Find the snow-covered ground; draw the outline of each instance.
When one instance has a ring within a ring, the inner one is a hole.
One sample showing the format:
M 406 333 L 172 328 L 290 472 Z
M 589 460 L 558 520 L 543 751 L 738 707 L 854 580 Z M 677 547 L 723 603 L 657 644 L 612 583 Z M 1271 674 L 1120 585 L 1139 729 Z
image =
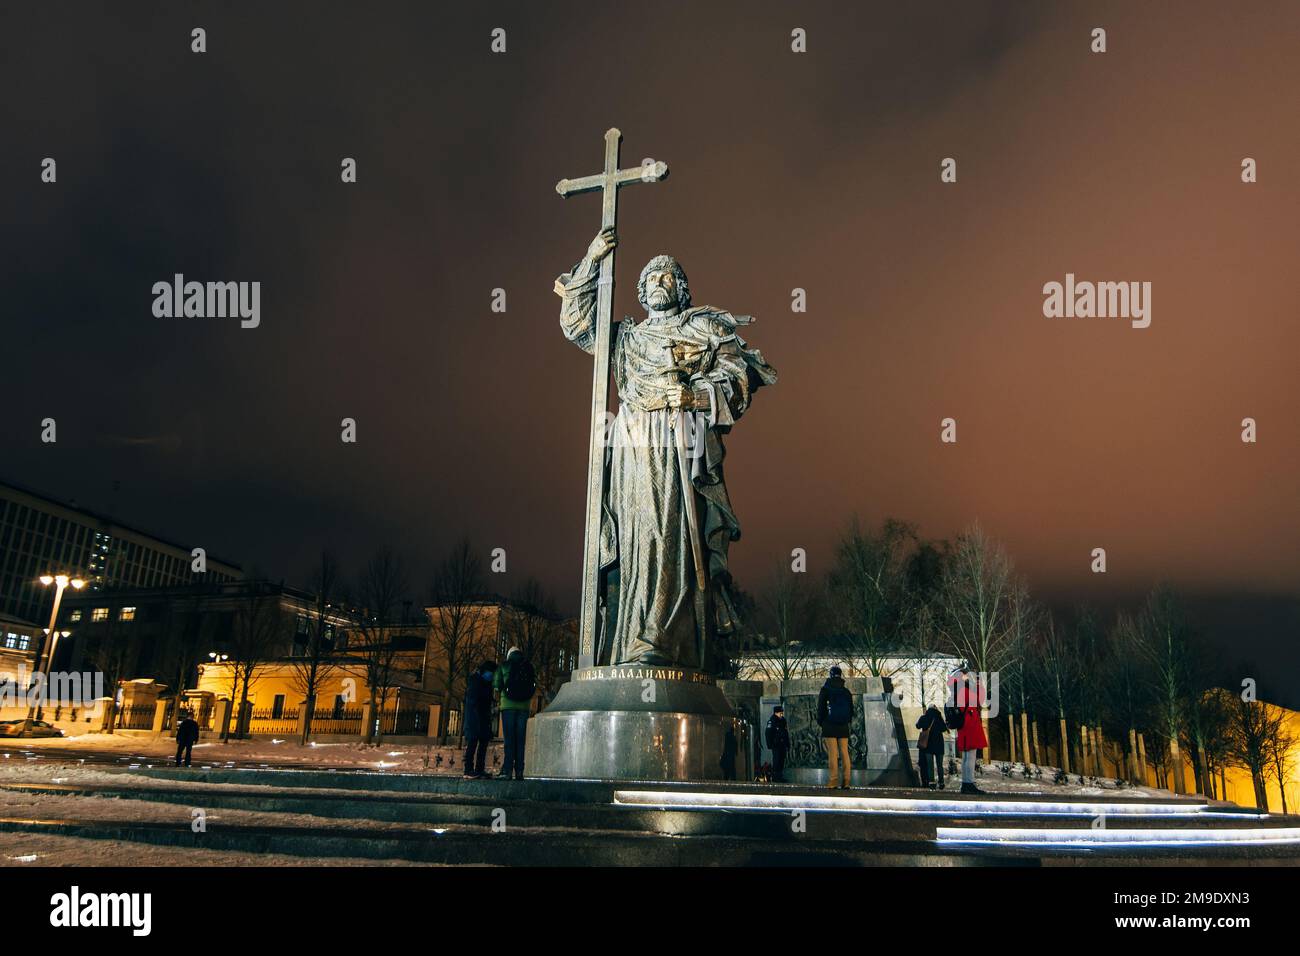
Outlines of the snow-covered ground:
M 35 820 L 74 820 L 80 822 L 164 823 L 191 830 L 194 810 L 201 810 L 207 824 L 220 823 L 242 827 L 269 826 L 309 828 L 335 828 L 344 825 L 340 818 L 314 816 L 310 814 L 224 809 L 203 809 L 201 796 L 194 796 L 193 805 L 106 796 L 62 795 L 0 788 L 0 818 Z M 434 834 L 435 828 L 424 824 L 367 820 L 360 824 L 356 821 L 346 821 L 351 825 L 364 825 L 366 829 L 414 834 Z M 436 830 L 444 832 L 455 827 L 441 824 Z
M 186 847 L 157 846 L 141 843 L 30 833 L 3 833 L 3 847 L 0 851 L 0 868 L 32 866 L 117 867 L 128 866 L 137 867 L 276 866 L 327 867 L 350 866 L 416 866 L 433 865 L 398 859 L 381 859 L 296 856 L 281 854 L 260 854 Z
M 391 744 L 366 745 L 359 742 L 298 744 L 295 740 L 260 738 L 252 740 L 198 743 L 193 750 L 193 767 L 298 767 L 351 769 L 459 776 L 463 771 L 463 750 L 457 746 Z M 44 739 L 0 740 L 0 779 L 8 778 L 8 768 L 52 763 L 74 767 L 85 761 L 81 753 L 94 752 L 89 764 L 123 767 L 172 765 L 176 751 L 170 738 L 127 737 L 119 735 L 87 734 L 74 737 Z M 1042 767 L 1040 776 L 1024 777 L 1023 764 L 1015 763 L 1009 776 L 1001 771 L 1008 763 L 997 761 L 984 766 L 976 779 L 977 787 L 988 792 L 1024 795 L 1171 797 L 1171 791 L 1128 785 L 1120 786 L 1115 779 L 1086 777 L 1071 773 L 1065 783 L 1055 783 L 1056 768 Z M 488 751 L 487 767 L 490 772 L 500 767 L 501 745 L 495 742 Z M 958 777 L 945 771 L 946 791 L 958 789 Z
M 463 773 L 463 749 L 454 745 L 366 745 L 359 742 L 298 744 L 295 739 L 257 739 L 222 742 L 202 741 L 192 751 L 193 767 L 284 765 L 458 775 Z M 30 739 L 0 739 L 0 766 L 13 761 L 31 762 L 57 758 L 65 751 L 91 751 L 126 767 L 134 763 L 159 765 L 174 763 L 175 743 L 169 738 L 130 737 L 113 734 L 86 734 L 73 737 Z M 489 772 L 500 767 L 501 746 L 498 742 L 489 748 L 486 765 Z
M 1024 765 L 1020 763 L 1011 764 L 995 760 L 992 764 L 982 765 L 982 772 L 976 775 L 976 787 L 991 793 L 1013 793 L 1023 795 L 1040 793 L 1046 795 L 1159 797 L 1168 798 L 1174 796 L 1170 791 L 1126 784 L 1120 788 L 1118 781 L 1110 778 L 1082 777 L 1075 773 L 1068 774 L 1068 782 L 1058 784 L 1054 782 L 1058 769 L 1049 767 L 1031 767 L 1031 771 L 1041 769 L 1041 776 L 1027 778 L 1023 775 Z M 950 775 L 945 771 L 945 790 L 958 790 L 960 775 Z M 1011 767 L 1012 773 L 1008 776 L 1002 772 L 1004 767 Z
M 130 773 L 131 768 L 171 765 L 174 754 L 169 741 L 99 735 L 57 741 L 0 741 L 0 817 L 15 820 L 68 820 L 86 822 L 149 823 L 192 830 L 193 808 L 202 808 L 202 792 L 238 792 L 250 790 L 249 784 L 211 783 Z M 6 832 L 0 835 L 0 867 L 48 866 L 260 866 L 419 865 L 399 860 L 342 859 L 203 849 L 201 836 L 196 847 L 172 847 L 40 833 Z M 455 748 L 366 747 L 358 743 L 330 744 L 303 747 L 291 742 L 252 741 L 196 746 L 194 766 L 295 766 L 447 774 L 461 772 L 449 765 Z M 223 828 L 266 826 L 347 830 L 363 829 L 437 839 L 439 834 L 473 827 L 316 816 L 309 814 L 205 807 L 206 823 Z M 1020 795 L 1169 797 L 1168 791 L 1118 785 L 1112 780 L 1084 780 L 1073 774 L 1065 784 L 1054 783 L 1055 771 L 1045 767 L 1042 777 L 1024 778 L 1020 764 L 1007 776 L 998 763 L 984 767 L 976 783 L 985 792 Z M 7 787 L 16 783 L 109 786 L 119 790 L 184 788 L 195 792 L 182 803 L 104 795 L 45 794 Z M 251 785 L 260 795 L 282 792 L 284 788 L 261 784 Z M 296 796 L 335 792 L 316 788 L 290 788 Z M 441 800 L 437 795 L 408 794 L 411 799 Z M 348 790 L 351 797 L 364 800 L 370 791 Z M 948 777 L 946 793 L 956 792 L 958 780 Z M 442 768 L 437 765 L 437 753 L 445 755 Z

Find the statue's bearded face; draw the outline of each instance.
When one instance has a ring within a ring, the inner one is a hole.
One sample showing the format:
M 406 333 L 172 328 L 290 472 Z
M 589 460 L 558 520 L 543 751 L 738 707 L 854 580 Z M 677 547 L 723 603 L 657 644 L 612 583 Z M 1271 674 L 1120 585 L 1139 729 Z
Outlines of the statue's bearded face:
M 671 269 L 660 269 L 649 272 L 646 278 L 646 297 L 648 306 L 652 309 L 658 311 L 663 311 L 677 304 L 677 294 L 675 277 Z
M 692 304 L 685 274 L 680 265 L 672 257 L 660 255 L 652 259 L 642 271 L 638 284 L 638 297 L 643 307 L 651 311 L 662 312 L 675 309 L 682 310 L 689 308 Z

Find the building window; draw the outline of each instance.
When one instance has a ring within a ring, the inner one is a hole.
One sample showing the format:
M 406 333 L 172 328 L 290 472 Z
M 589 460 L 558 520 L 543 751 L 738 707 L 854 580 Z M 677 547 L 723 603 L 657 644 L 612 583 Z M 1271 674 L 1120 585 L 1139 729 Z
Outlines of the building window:
M 17 645 L 17 649 L 21 651 L 29 650 L 31 638 L 27 635 L 18 635 Z
M 70 623 L 77 623 L 81 621 L 83 613 L 81 609 L 76 609 L 71 611 L 69 619 Z
M 17 647 L 18 634 L 9 631 L 5 638 L 4 647 L 8 649 L 13 649 Z
M 120 608 L 119 621 L 131 621 L 135 619 L 136 609 L 133 605 L 130 607 L 124 607 Z
M 92 622 L 103 622 L 108 620 L 108 616 L 109 609 L 106 607 L 97 607 L 92 610 Z
M 333 719 L 338 720 L 343 719 L 346 701 L 344 695 L 336 695 L 333 710 Z
M 273 700 L 272 713 L 272 719 L 279 719 L 283 717 L 285 698 L 285 694 L 276 694 Z

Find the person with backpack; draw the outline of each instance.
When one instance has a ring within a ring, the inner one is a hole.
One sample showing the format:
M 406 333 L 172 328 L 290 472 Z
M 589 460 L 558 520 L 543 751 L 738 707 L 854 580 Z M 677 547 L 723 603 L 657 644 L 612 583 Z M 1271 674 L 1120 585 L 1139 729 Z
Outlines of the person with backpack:
M 485 768 L 488 746 L 492 736 L 492 723 L 493 683 L 496 667 L 495 662 L 485 661 L 468 677 L 463 708 L 463 724 L 466 741 L 466 749 L 464 757 L 464 777 L 468 780 L 487 777 Z
M 853 718 L 853 702 L 842 676 L 842 669 L 838 665 L 830 667 L 829 676 L 819 693 L 817 715 L 828 755 L 829 767 L 828 789 L 849 789 L 852 768 L 849 747 L 851 725 Z M 843 784 L 839 783 L 841 765 Z
M 920 732 L 918 739 L 918 753 L 921 784 L 925 788 L 942 790 L 944 786 L 943 771 L 944 737 L 947 728 L 943 714 L 935 704 L 930 704 L 928 708 L 917 721 L 915 726 Z
M 498 777 L 519 780 L 524 779 L 524 764 L 527 722 L 536 690 L 535 670 L 519 647 L 514 646 L 509 649 L 506 660 L 496 672 L 493 681 L 493 689 L 499 693 L 499 707 L 501 715 L 504 756 L 504 765 Z
M 945 715 L 948 728 L 956 731 L 956 749 L 961 758 L 961 794 L 981 794 L 985 792 L 975 786 L 974 775 L 978 751 L 989 746 L 983 727 L 980 710 L 981 689 L 977 676 L 971 672 L 968 663 L 963 662 L 958 670 L 953 673 L 948 680 L 949 700 Z
M 784 770 L 786 758 L 790 745 L 790 738 L 787 721 L 784 715 L 783 706 L 779 704 L 775 706 L 766 728 L 766 743 L 773 755 L 771 767 L 772 768 L 771 781 L 785 783 Z

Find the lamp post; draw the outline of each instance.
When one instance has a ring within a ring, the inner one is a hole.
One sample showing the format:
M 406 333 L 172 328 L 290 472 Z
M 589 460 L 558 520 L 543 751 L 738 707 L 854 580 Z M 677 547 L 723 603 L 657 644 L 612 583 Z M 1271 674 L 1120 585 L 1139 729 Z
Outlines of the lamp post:
M 74 590 L 79 590 L 85 586 L 85 580 L 60 573 L 55 575 L 45 574 L 38 579 L 43 586 L 56 585 L 56 590 L 48 628 L 44 631 L 49 639 L 42 642 L 42 651 L 38 658 L 36 673 L 44 674 L 47 664 L 53 663 L 53 650 L 59 635 L 55 628 L 64 590 L 70 583 Z M 29 703 L 27 719 L 40 719 L 40 710 L 33 704 Z M 34 672 L 33 683 L 36 676 Z M 49 654 L 47 659 L 47 649 Z

